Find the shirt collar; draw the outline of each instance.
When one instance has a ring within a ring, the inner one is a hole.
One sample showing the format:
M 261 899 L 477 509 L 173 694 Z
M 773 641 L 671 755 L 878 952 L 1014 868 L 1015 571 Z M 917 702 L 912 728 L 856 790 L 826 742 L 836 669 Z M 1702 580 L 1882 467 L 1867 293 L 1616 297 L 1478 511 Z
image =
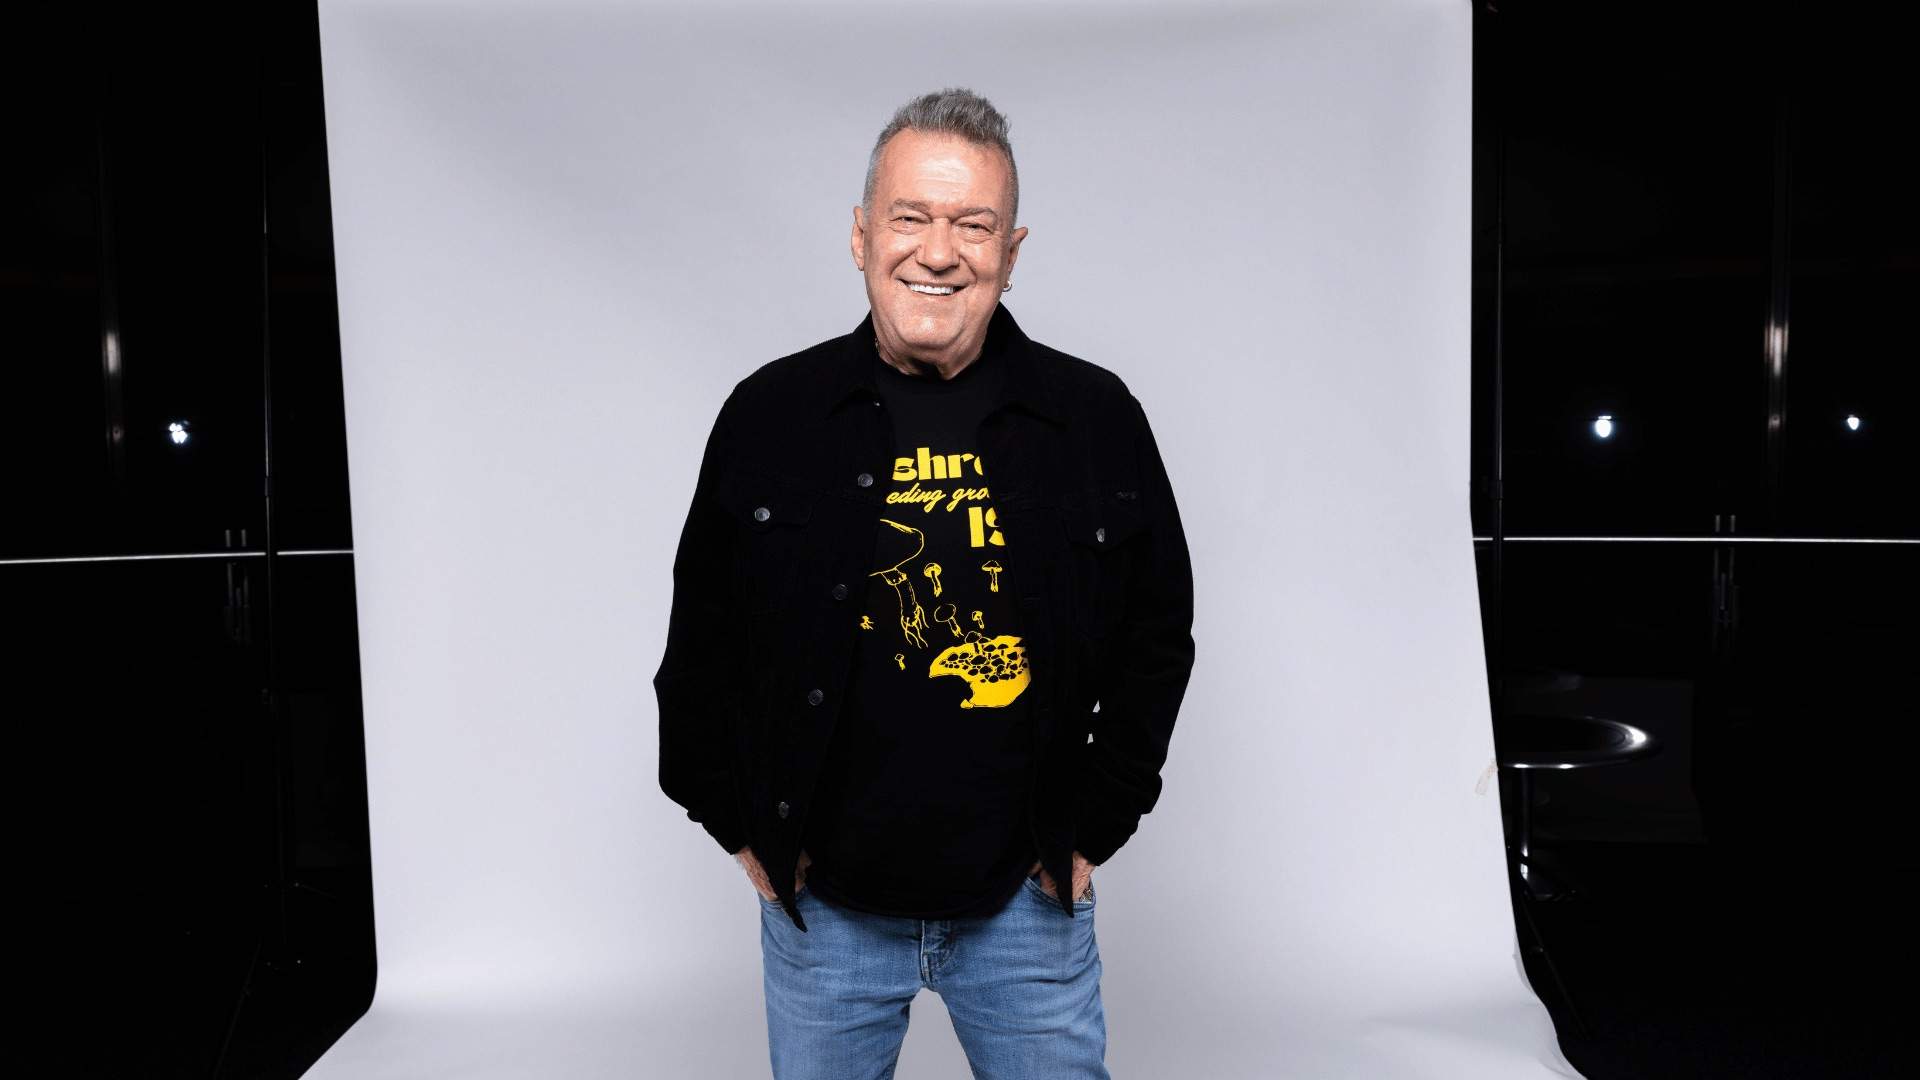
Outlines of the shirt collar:
M 1006 368 L 1006 376 L 994 407 L 1015 403 L 1057 424 L 1066 422 L 1054 384 L 1053 371 L 1044 353 L 1034 347 L 1003 302 L 996 305 L 983 346 L 983 354 L 993 357 Z M 871 365 L 877 358 L 874 342 L 873 317 L 870 310 L 852 332 L 840 339 L 822 367 L 830 368 L 821 413 L 829 413 L 855 395 L 876 401 L 878 392 Z

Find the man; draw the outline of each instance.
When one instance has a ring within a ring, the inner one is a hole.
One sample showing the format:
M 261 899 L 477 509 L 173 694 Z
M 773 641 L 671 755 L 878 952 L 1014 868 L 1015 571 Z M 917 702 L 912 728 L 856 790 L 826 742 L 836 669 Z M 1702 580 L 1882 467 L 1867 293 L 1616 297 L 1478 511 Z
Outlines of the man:
M 1141 405 L 1111 371 L 1028 340 L 1002 302 L 1027 228 L 1015 228 L 1019 188 L 1005 120 L 983 97 L 949 88 L 904 105 L 876 140 L 850 241 L 871 309 L 854 331 L 762 366 L 735 386 L 712 427 L 673 568 L 675 589 L 665 657 L 654 681 L 660 704 L 660 786 L 740 862 L 759 894 L 770 1051 L 776 1078 L 890 1078 L 907 1028 L 909 1002 L 923 985 L 941 993 L 976 1077 L 1107 1077 L 1091 872 L 1123 845 L 1160 795 L 1160 771 L 1193 661 L 1191 571 L 1169 480 Z M 746 288 L 778 288 L 778 272 L 746 271 Z

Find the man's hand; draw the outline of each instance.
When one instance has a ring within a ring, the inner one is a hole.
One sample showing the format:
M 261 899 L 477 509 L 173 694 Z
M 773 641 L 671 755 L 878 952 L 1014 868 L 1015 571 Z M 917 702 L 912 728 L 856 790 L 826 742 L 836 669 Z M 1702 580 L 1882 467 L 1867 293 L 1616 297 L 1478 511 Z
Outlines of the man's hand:
M 749 846 L 734 853 L 736 859 L 746 871 L 755 888 L 763 899 L 773 901 L 777 899 L 767 873 Z M 810 855 L 803 849 L 800 853 L 796 867 L 795 886 L 796 893 L 805 880 L 805 872 L 811 861 Z
M 1090 883 L 1092 871 L 1096 865 L 1089 862 L 1078 850 L 1072 852 L 1073 898 L 1077 900 L 1085 899 L 1086 890 Z M 1054 893 L 1055 885 L 1050 875 L 1037 860 L 1033 867 L 1029 871 L 1030 875 L 1034 870 L 1040 871 L 1042 887 L 1050 894 Z

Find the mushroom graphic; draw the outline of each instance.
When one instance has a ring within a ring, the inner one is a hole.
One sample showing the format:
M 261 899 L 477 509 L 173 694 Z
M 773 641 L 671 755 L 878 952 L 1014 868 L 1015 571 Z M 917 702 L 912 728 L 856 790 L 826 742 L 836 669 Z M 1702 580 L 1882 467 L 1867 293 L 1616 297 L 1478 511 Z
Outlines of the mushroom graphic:
M 896 663 L 900 670 L 904 670 L 904 654 L 895 654 Z
M 900 568 L 903 564 L 920 555 L 925 547 L 925 536 L 920 530 L 882 517 L 880 523 L 893 529 L 893 533 L 882 532 L 882 541 L 888 546 L 911 546 L 912 550 L 895 562 L 868 575 L 878 577 L 895 591 L 900 610 L 899 624 L 905 639 L 918 648 L 926 648 L 926 642 L 920 631 L 927 626 L 926 614 L 913 590 L 910 573 Z
M 982 610 L 975 609 L 971 613 L 971 617 L 976 626 L 984 629 L 984 619 Z
M 991 576 L 990 581 L 990 591 L 998 592 L 998 576 L 1003 568 L 996 559 L 990 559 L 981 565 L 981 569 L 988 572 Z
M 929 561 L 923 568 L 923 575 L 932 581 L 934 589 L 933 595 L 937 597 L 941 595 L 942 591 L 940 576 L 942 569 L 938 563 Z
M 969 632 L 964 643 L 949 646 L 933 659 L 927 672 L 930 678 L 948 675 L 959 676 L 970 688 L 970 697 L 959 704 L 962 709 L 1007 706 L 1023 692 L 1030 682 L 1030 665 L 1020 637 L 1009 635 L 988 638 L 981 634 Z
M 944 604 L 937 606 L 933 614 L 933 621 L 947 625 L 952 631 L 955 637 L 961 637 L 963 633 L 956 617 L 958 608 L 952 604 Z

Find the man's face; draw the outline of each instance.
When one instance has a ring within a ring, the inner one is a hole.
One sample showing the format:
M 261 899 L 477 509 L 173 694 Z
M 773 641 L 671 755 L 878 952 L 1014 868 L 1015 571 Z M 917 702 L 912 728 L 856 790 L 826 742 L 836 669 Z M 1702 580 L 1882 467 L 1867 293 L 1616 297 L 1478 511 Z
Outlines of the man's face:
M 1027 229 L 1014 229 L 1008 217 L 1009 171 L 1001 153 L 954 136 L 905 129 L 888 141 L 876 172 L 872 221 L 856 205 L 851 243 L 855 263 L 864 273 L 876 338 L 889 359 L 916 359 L 946 369 L 972 360 L 977 355 Z M 932 286 L 934 291 L 917 291 L 913 286 Z

